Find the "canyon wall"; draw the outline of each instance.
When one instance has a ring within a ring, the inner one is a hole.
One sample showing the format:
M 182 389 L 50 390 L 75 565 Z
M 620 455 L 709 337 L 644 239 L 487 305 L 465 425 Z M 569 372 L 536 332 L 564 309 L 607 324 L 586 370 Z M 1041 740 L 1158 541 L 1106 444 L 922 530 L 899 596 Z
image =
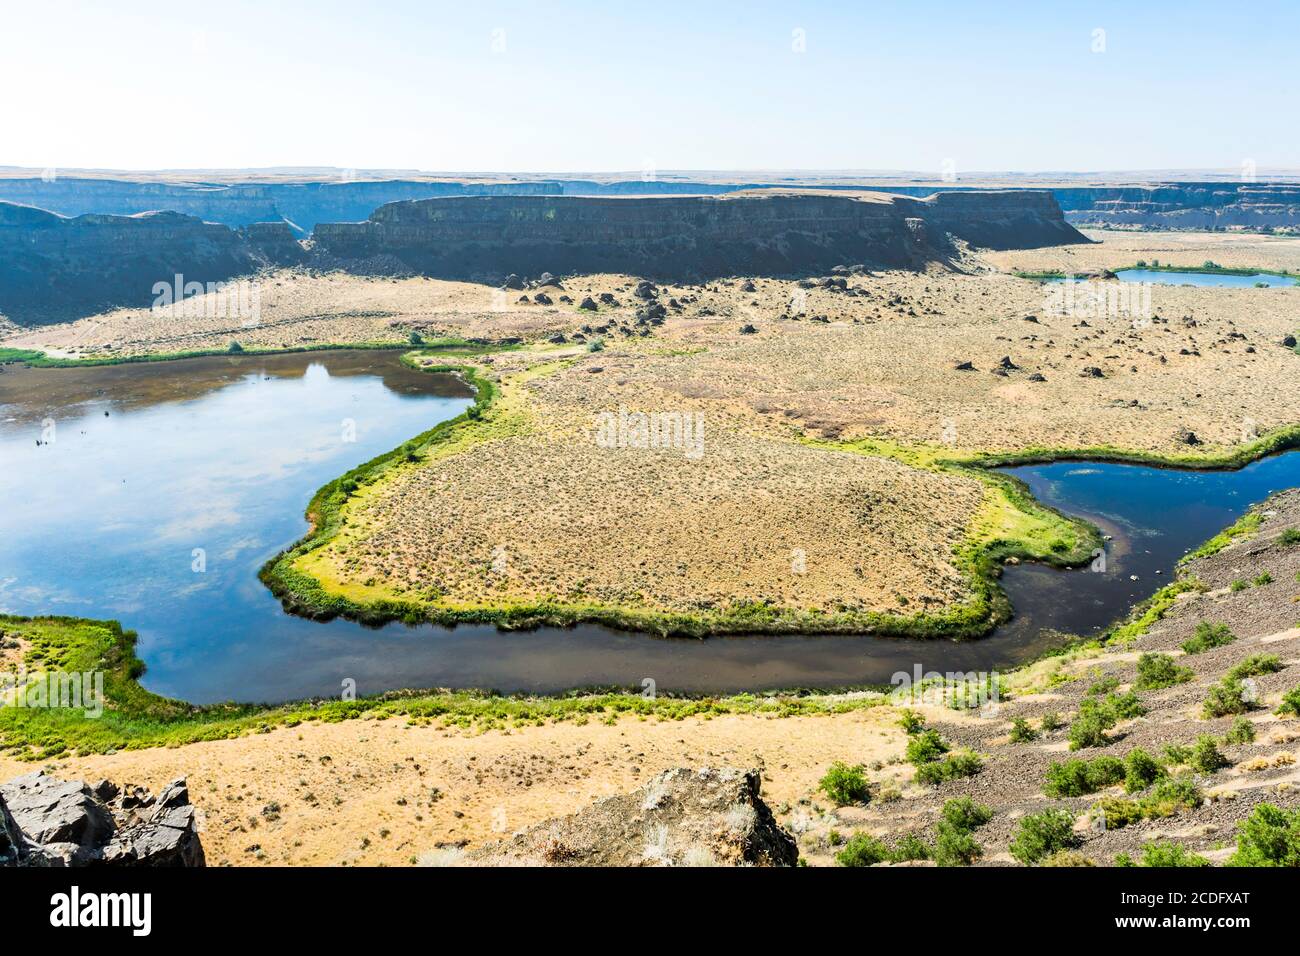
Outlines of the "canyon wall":
M 1065 221 L 1050 195 L 1028 191 L 1002 190 L 963 194 L 941 194 L 923 199 L 876 194 L 797 191 L 748 191 L 719 196 L 643 197 L 638 198 L 562 197 L 447 198 L 388 204 L 376 210 L 366 222 L 319 224 L 315 233 L 316 254 L 345 267 L 377 271 L 408 271 L 437 276 L 495 281 L 509 273 L 620 271 L 655 278 L 683 280 L 724 275 L 811 273 L 838 265 L 861 264 L 876 268 L 917 268 L 953 255 L 950 237 L 993 248 L 1021 248 L 1087 241 Z
M 87 215 L 70 218 L 32 207 L 0 202 L 0 313 L 21 324 L 62 321 L 120 306 L 141 306 L 153 303 L 155 282 L 172 283 L 178 273 L 188 282 L 217 282 L 273 264 L 288 264 L 301 259 L 304 250 L 284 223 L 268 223 L 240 231 L 175 212 L 157 212 L 133 216 Z

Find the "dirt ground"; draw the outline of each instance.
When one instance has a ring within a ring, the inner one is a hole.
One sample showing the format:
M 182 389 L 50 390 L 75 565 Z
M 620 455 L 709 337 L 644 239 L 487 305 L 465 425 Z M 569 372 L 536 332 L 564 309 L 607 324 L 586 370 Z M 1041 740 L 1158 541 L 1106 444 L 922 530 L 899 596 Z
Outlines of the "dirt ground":
M 561 724 L 470 734 L 428 726 L 410 727 L 401 719 L 302 725 L 242 739 L 59 761 L 47 768 L 57 777 L 145 784 L 154 790 L 177 776 L 185 776 L 202 822 L 202 838 L 209 865 L 407 865 L 446 846 L 477 846 L 610 795 L 635 789 L 660 771 L 681 766 L 763 767 L 763 793 L 772 804 L 793 803 L 813 788 L 829 763 L 851 753 L 882 759 L 901 748 L 903 736 L 883 707 L 812 718 L 770 718 L 735 715 L 667 721 L 624 718 L 615 723 Z M 0 755 L 0 780 L 8 780 L 34 768 Z

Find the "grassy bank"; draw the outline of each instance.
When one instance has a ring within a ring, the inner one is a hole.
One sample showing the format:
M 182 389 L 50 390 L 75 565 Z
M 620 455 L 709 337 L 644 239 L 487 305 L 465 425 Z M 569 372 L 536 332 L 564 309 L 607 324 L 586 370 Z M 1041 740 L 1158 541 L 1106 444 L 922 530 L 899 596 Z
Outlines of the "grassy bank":
M 422 341 L 418 344 L 407 341 L 332 343 L 266 348 L 243 346 L 214 349 L 148 353 L 75 359 L 52 357 L 41 351 L 14 349 L 0 349 L 0 363 L 21 363 L 34 368 L 78 368 L 166 362 L 208 357 L 254 357 L 329 351 L 406 350 L 416 348 L 426 352 L 461 355 L 473 355 L 512 349 L 520 346 L 476 342 L 454 337 L 441 337 Z
M 412 722 L 485 730 L 569 721 L 612 720 L 623 714 L 662 720 L 725 714 L 752 714 L 774 717 L 836 713 L 877 706 L 883 701 L 876 695 L 743 694 L 710 698 L 648 697 L 626 692 L 577 692 L 554 696 L 507 696 L 478 692 L 398 692 L 356 700 L 317 699 L 274 706 L 230 704 L 196 706 L 150 693 L 138 684 L 145 668 L 135 653 L 136 636 L 113 621 L 96 621 L 65 617 L 36 618 L 0 616 L 0 632 L 26 646 L 24 658 L 29 676 L 39 671 L 50 673 L 98 672 L 104 675 L 103 715 L 91 717 L 78 708 L 0 706 L 0 749 L 22 760 L 47 760 L 72 753 L 89 754 L 226 739 L 303 723 L 403 717 Z

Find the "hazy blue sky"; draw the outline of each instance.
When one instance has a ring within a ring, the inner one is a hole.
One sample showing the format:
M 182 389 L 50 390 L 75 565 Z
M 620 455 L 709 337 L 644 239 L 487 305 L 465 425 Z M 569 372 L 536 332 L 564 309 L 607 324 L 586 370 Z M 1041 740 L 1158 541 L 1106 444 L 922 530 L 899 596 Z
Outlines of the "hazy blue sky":
M 314 165 L 462 170 L 817 169 L 940 169 L 947 158 L 960 171 L 1121 169 L 1300 165 L 1300 2 L 1036 2 L 626 2 L 216 2 L 21 3 L 5 0 L 0 8 L 0 165 L 172 168 Z

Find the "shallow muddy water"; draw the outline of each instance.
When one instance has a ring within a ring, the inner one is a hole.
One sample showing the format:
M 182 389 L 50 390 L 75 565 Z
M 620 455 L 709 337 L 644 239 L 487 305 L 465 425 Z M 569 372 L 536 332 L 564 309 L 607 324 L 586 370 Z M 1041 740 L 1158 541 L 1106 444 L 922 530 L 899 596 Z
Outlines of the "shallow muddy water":
M 1104 571 L 1061 571 L 1029 565 L 1007 568 L 1003 581 L 1018 614 L 988 639 L 957 643 L 845 636 L 745 636 L 703 640 L 663 639 L 591 626 L 503 633 L 490 626 L 365 628 L 349 621 L 319 623 L 288 616 L 255 575 L 262 562 L 305 533 L 304 507 L 315 490 L 333 477 L 460 412 L 470 400 L 461 382 L 409 370 L 390 352 L 327 352 L 269 357 L 236 357 L 72 370 L 4 370 L 0 382 L 0 611 L 119 619 L 139 633 L 148 689 L 193 701 L 275 701 L 338 693 L 344 679 L 354 680 L 359 695 L 406 687 L 472 687 L 543 692 L 590 686 L 640 687 L 647 677 L 662 691 L 711 692 L 888 683 L 894 672 L 995 670 L 1038 655 L 1059 639 L 1053 632 L 1094 633 L 1169 580 L 1176 560 L 1274 490 L 1300 485 L 1300 453 L 1266 459 L 1238 472 L 1189 473 L 1131 466 L 1064 463 L 1012 470 L 1044 501 L 1095 520 L 1112 537 Z

